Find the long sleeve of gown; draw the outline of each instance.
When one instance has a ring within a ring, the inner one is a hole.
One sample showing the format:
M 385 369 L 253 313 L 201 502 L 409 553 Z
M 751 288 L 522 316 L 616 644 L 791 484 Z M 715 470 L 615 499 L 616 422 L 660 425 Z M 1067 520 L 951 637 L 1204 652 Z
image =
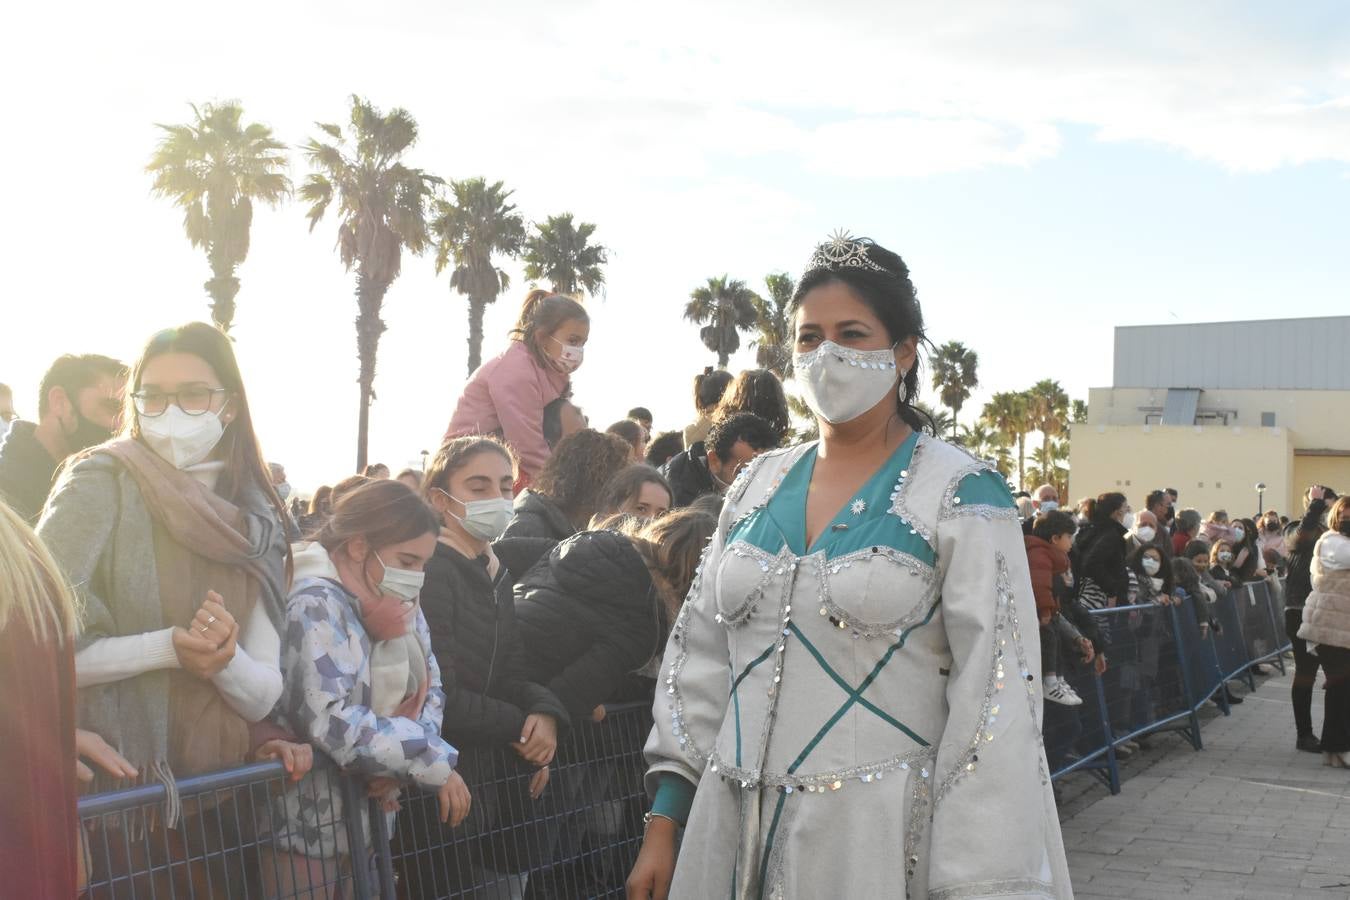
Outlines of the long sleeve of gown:
M 1063 897 L 1069 876 L 1063 868 L 1058 821 L 1041 740 L 1040 654 L 1036 612 L 1021 535 L 1004 482 L 996 473 L 984 472 L 955 481 L 937 527 L 938 556 L 942 563 L 942 617 L 953 660 L 947 688 L 948 719 L 938 747 L 928 879 L 930 898 Z
M 705 551 L 689 594 L 671 631 L 658 677 L 653 712 L 655 722 L 644 752 L 649 766 L 647 785 L 649 795 L 655 796 L 662 779 L 677 776 L 696 786 L 702 775 L 729 702 L 731 681 L 725 628 L 715 620 L 716 611 L 714 597 L 717 568 L 721 558 L 727 526 L 725 513 L 716 534 Z

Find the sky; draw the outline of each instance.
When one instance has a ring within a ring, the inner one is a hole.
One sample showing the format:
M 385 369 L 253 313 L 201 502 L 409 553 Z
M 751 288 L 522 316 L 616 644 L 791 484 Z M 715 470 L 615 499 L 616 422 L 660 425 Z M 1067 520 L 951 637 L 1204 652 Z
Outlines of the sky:
M 0 332 L 0 381 L 13 385 L 20 414 L 34 416 L 40 374 L 62 352 L 100 352 L 132 360 L 153 331 L 208 315 L 206 256 L 188 245 L 177 208 L 151 195 L 146 166 L 162 124 L 188 121 L 191 103 L 233 99 L 292 146 L 316 133 L 315 121 L 344 122 L 351 93 L 411 111 L 421 129 L 407 162 L 447 178 L 503 179 L 528 221 L 570 210 L 611 250 L 605 295 L 588 300 L 593 332 L 574 392 L 598 428 L 639 404 L 653 409 L 658 430 L 681 428 L 692 416 L 691 377 L 715 360 L 680 316 L 691 289 L 724 272 L 758 288 L 769 271 L 798 275 L 814 244 L 839 227 L 872 238 L 905 257 L 918 288 L 931 341 L 960 340 L 979 353 L 981 386 L 959 417 L 968 424 L 990 393 L 1057 378 L 1075 399 L 1110 383 L 1113 326 L 1341 314 L 1350 308 L 1350 8 L 1343 3 L 909 2 L 572 3 L 236 2 L 223 6 L 156 2 L 27 4 L 10 13 L 0 72 L 8 89 L 0 165 L 8 173 L 0 235 L 8 260 Z M 332 218 L 308 232 L 302 204 L 257 211 L 233 332 L 264 450 L 303 491 L 352 471 L 358 408 L 354 280 L 337 259 Z M 435 449 L 466 376 L 467 305 L 426 258 L 407 258 L 385 301 L 369 456 L 398 468 Z M 488 311 L 484 357 L 500 352 L 528 284 L 512 263 L 513 287 Z M 289 172 L 298 183 L 308 170 L 297 151 Z M 745 349 L 730 367 L 754 363 Z

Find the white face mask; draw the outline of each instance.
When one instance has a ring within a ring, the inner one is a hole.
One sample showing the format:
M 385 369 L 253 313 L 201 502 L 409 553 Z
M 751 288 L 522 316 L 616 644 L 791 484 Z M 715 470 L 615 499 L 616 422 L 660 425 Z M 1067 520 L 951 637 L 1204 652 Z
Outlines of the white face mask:
M 1151 557 L 1146 557 L 1141 560 L 1142 567 L 1146 573 L 1152 576 L 1157 574 L 1160 568 L 1159 561 Z
M 511 501 L 501 497 L 478 500 L 462 501 L 445 491 L 437 489 L 443 495 L 464 507 L 465 515 L 460 517 L 448 512 L 450 516 L 460 522 L 466 532 L 478 539 L 489 542 L 496 541 L 502 535 L 514 514 L 514 507 Z
M 1135 533 L 1141 542 L 1148 543 L 1152 541 L 1156 535 L 1156 531 L 1152 526 L 1142 525 L 1137 528 Z
M 379 584 L 379 589 L 383 595 L 398 597 L 406 602 L 412 602 L 418 597 L 425 581 L 425 572 L 390 567 L 376 553 L 376 558 L 384 568 L 384 575 Z
M 896 389 L 897 369 L 893 349 L 873 351 L 860 351 L 842 347 L 831 341 L 824 341 L 814 351 L 794 354 L 794 368 L 801 387 L 804 401 L 813 412 L 831 424 L 839 424 L 853 420 L 875 406 Z
M 171 403 L 163 414 L 153 417 L 139 416 L 138 421 L 142 438 L 151 449 L 176 468 L 183 469 L 194 465 L 206 459 L 215 448 L 222 437 L 224 428 L 217 413 L 209 411 L 195 416 L 183 412 L 176 403 Z
M 1234 555 L 1230 552 L 1225 551 L 1218 554 L 1219 561 L 1226 564 L 1232 561 Z
M 559 357 L 555 359 L 555 364 L 558 369 L 566 373 L 571 373 L 578 369 L 584 360 L 584 348 L 563 343 L 550 335 L 550 340 L 559 345 L 561 352 Z
M 1128 530 L 1132 529 L 1135 521 L 1135 518 L 1133 512 L 1129 512 L 1125 514 L 1121 524 Z
M 292 489 L 288 482 L 283 482 L 275 486 L 275 490 L 281 500 L 287 500 L 292 490 Z
M 1240 541 L 1244 538 L 1245 534 L 1244 528 L 1240 526 L 1233 527 L 1233 533 L 1236 540 Z
M 1058 509 L 1059 505 L 1057 501 L 1053 500 L 1044 500 L 1040 502 L 1039 511 L 1042 513 L 1053 511 Z

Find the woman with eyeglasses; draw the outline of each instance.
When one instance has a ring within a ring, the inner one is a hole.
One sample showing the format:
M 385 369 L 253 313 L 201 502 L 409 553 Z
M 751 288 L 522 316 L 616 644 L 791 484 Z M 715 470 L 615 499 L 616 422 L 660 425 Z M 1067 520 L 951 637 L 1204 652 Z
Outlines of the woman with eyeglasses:
M 122 435 L 73 459 L 57 483 L 37 531 L 77 592 L 84 615 L 75 658 L 80 725 L 119 749 L 143 780 L 164 785 L 168 793 L 161 820 L 170 832 L 145 844 L 175 859 L 209 837 L 222 816 L 206 802 L 196 802 L 180 817 L 175 783 L 186 776 L 228 768 L 260 754 L 282 757 L 296 778 L 307 768 L 307 749 L 285 741 L 264 742 L 256 726 L 281 696 L 280 643 L 289 561 L 282 503 L 274 491 L 255 435 L 242 379 L 227 336 L 210 325 L 195 323 L 154 334 L 131 372 Z M 118 780 L 100 773 L 92 788 L 101 791 L 120 787 Z M 197 879 L 200 867 L 180 867 L 173 879 Z

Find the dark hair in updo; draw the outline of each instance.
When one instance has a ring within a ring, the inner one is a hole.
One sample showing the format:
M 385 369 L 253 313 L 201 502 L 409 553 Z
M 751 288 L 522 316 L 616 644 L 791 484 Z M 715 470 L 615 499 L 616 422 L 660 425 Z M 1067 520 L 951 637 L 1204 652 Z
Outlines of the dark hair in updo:
M 794 315 L 804 296 L 815 288 L 834 282 L 840 282 L 848 286 L 881 321 L 891 339 L 897 343 L 914 336 L 920 348 L 928 344 L 920 304 L 906 264 L 900 256 L 864 238 L 853 239 L 865 244 L 867 258 L 883 268 L 882 272 L 863 267 L 818 268 L 809 271 L 803 276 L 794 293 L 789 310 Z M 915 408 L 914 403 L 919 394 L 921 356 L 916 353 L 915 364 L 905 376 L 902 389 L 897 395 L 897 411 L 902 420 L 916 431 L 926 431 L 936 435 L 935 425 L 926 414 Z

